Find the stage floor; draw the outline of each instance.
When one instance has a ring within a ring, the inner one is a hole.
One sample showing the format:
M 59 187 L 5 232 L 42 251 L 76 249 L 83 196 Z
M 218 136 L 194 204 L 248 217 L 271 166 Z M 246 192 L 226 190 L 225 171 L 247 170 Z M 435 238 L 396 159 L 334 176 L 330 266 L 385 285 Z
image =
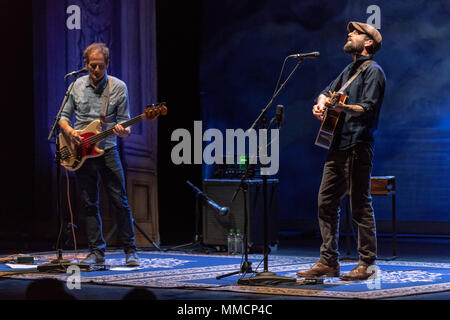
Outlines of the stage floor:
M 143 264 L 142 268 L 126 274 L 119 271 L 103 271 L 84 273 L 81 289 L 65 290 L 74 298 L 80 300 L 121 300 L 135 288 L 143 288 L 153 294 L 147 298 L 162 300 L 256 300 L 260 301 L 279 300 L 329 300 L 356 299 L 401 300 L 450 300 L 450 239 L 414 237 L 398 237 L 398 258 L 391 260 L 391 242 L 389 238 L 379 237 L 378 244 L 380 258 L 377 263 L 381 271 L 381 281 L 363 282 L 357 285 L 344 283 L 338 279 L 327 279 L 323 285 L 294 286 L 288 285 L 268 286 L 237 286 L 238 276 L 227 277 L 220 280 L 215 279 L 216 275 L 224 274 L 236 270 L 240 262 L 240 257 L 231 257 L 221 254 L 205 254 L 199 251 L 191 253 L 187 250 L 179 251 L 157 252 L 149 248 L 141 248 L 140 253 Z M 320 241 L 317 237 L 303 238 L 288 236 L 281 239 L 277 249 L 269 255 L 269 270 L 285 276 L 294 277 L 297 270 L 309 267 L 317 258 Z M 1 277 L 0 286 L 0 300 L 25 300 L 28 287 L 36 278 Z M 123 253 L 117 251 L 108 251 L 107 261 L 120 266 Z M 353 259 L 341 261 L 343 272 L 349 271 L 356 263 Z M 262 255 L 250 255 L 254 268 L 261 262 Z M 351 257 L 356 257 L 355 244 L 352 239 Z M 9 271 L 3 266 L 2 272 Z M 83 255 L 86 251 L 81 251 L 78 255 Z M 45 256 L 42 252 L 35 254 Z M 262 271 L 261 265 L 257 271 Z M 46 277 L 40 273 L 39 277 Z M 54 254 L 50 252 L 48 257 Z M 345 252 L 344 246 L 341 251 Z

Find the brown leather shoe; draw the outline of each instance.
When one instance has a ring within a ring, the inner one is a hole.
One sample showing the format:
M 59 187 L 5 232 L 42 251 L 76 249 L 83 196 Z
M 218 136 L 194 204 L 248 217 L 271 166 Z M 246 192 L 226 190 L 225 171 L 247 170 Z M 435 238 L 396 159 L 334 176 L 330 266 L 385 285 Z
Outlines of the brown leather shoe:
M 338 277 L 340 273 L 340 266 L 338 265 L 334 267 L 329 266 L 319 262 L 315 263 L 310 269 L 306 270 L 300 270 L 295 274 L 299 277 L 303 277 L 307 278 L 312 277 L 320 277 L 326 275 L 324 276 L 331 277 Z
M 340 277 L 341 280 L 349 281 L 362 280 L 366 280 L 376 272 L 372 267 L 370 271 L 368 271 L 369 266 L 363 265 L 364 264 L 359 264 L 348 273 L 341 276 Z

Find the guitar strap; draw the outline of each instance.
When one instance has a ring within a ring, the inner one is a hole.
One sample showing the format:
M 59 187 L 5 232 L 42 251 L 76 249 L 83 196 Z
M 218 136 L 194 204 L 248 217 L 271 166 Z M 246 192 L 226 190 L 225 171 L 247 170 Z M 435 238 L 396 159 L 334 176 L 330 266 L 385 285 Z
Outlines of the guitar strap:
M 109 103 L 110 97 L 110 85 L 111 81 L 109 77 L 108 80 L 108 82 L 102 94 L 102 107 L 100 113 L 100 121 L 102 125 L 106 117 L 106 114 Z
M 343 92 L 356 78 L 359 74 L 367 69 L 374 61 L 372 60 L 367 60 L 359 66 L 355 74 L 342 86 L 338 92 Z

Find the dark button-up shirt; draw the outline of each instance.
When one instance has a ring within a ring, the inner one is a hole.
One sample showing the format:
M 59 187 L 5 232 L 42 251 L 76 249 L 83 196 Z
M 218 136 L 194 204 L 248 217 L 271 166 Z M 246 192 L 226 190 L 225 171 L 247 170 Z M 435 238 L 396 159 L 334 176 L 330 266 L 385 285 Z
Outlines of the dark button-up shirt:
M 354 116 L 342 112 L 336 131 L 335 137 L 331 147 L 343 150 L 350 148 L 360 143 L 366 143 L 373 146 L 374 138 L 374 134 L 377 128 L 380 111 L 384 95 L 385 87 L 385 76 L 383 70 L 375 61 L 370 66 L 357 77 L 343 92 L 349 97 L 345 103 L 349 105 L 359 105 L 365 110 L 361 113 Z M 367 56 L 357 55 L 356 61 L 348 65 L 335 80 L 330 83 L 321 93 L 329 97 L 328 91 L 334 92 L 339 90 L 356 71 L 359 66 L 366 60 L 372 59 L 372 56 Z
M 66 104 L 61 114 L 61 119 L 67 120 L 70 124 L 74 113 L 75 117 L 74 129 L 80 130 L 87 126 L 90 122 L 100 119 L 100 114 L 103 102 L 102 94 L 109 80 L 110 80 L 110 94 L 109 103 L 106 112 L 106 116 L 102 125 L 102 131 L 112 128 L 117 124 L 126 121 L 130 119 L 129 110 L 129 102 L 127 88 L 125 83 L 119 79 L 109 75 L 107 75 L 94 87 L 91 82 L 88 75 L 80 78 L 76 81 Z M 115 135 L 110 135 L 105 140 L 100 143 L 99 147 L 103 149 L 108 149 L 116 145 L 117 140 Z

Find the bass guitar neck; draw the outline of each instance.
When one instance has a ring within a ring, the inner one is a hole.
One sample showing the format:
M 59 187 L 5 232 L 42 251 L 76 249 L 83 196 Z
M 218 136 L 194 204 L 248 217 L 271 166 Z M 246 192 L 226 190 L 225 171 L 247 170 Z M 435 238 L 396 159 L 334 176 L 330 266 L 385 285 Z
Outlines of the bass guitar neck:
M 82 139 L 82 143 L 75 145 L 65 134 L 61 133 L 58 135 L 60 147 L 58 149 L 61 165 L 70 171 L 78 170 L 84 163 L 87 159 L 101 156 L 105 152 L 98 147 L 99 143 L 110 135 L 114 134 L 113 129 L 115 128 L 111 128 L 102 132 L 100 130 L 101 124 L 100 120 L 94 120 L 83 129 L 78 131 L 78 132 Z M 159 103 L 145 109 L 144 113 L 120 124 L 125 128 L 145 119 L 152 120 L 156 118 L 160 115 L 167 115 L 167 108 L 164 103 Z

